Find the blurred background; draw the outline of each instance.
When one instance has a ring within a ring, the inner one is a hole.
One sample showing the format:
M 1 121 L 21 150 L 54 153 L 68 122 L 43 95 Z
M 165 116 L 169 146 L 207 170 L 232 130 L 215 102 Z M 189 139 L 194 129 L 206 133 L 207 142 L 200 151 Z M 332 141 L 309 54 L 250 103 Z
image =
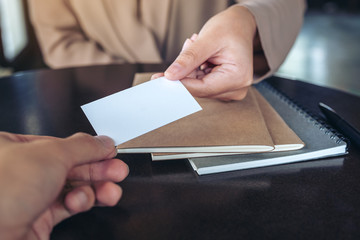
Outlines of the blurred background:
M 319 0 L 308 0 L 308 10 L 305 16 L 304 24 L 296 42 L 283 65 L 279 69 L 278 74 L 292 77 L 319 85 L 332 87 L 358 95 L 360 95 L 360 0 L 335 0 L 331 1 Z
M 308 0 L 308 8 L 305 18 L 304 24 L 299 36 L 286 60 L 277 73 L 279 75 L 301 80 L 319 85 L 331 87 L 355 94 L 360 96 L 360 49 L 359 45 L 360 41 L 360 0 Z M 0 76 L 4 76 L 21 71 L 42 68 L 46 67 L 43 61 L 36 39 L 34 32 L 30 24 L 27 11 L 27 0 L 0 0 L 0 35 L 1 39 L 0 44 Z

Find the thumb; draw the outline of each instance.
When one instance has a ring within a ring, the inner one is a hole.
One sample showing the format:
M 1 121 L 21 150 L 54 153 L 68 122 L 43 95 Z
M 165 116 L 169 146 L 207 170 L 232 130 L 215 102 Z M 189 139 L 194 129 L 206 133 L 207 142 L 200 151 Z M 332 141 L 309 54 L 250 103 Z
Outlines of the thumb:
M 211 57 L 214 52 L 213 47 L 209 41 L 204 41 L 199 35 L 198 39 L 191 44 L 183 50 L 172 64 L 168 68 L 165 72 L 165 77 L 171 80 L 178 80 L 184 78 L 205 62 Z
M 114 143 L 112 139 L 108 137 L 102 136 L 98 136 L 94 137 L 90 135 L 83 133 L 77 133 L 67 138 L 53 141 L 47 141 L 47 146 L 41 149 L 48 149 L 45 151 L 50 151 L 52 155 L 57 156 L 57 158 L 65 163 L 69 168 L 73 168 L 75 166 L 89 163 L 108 159 L 112 158 L 116 156 L 116 151 Z
M 76 165 L 85 164 L 91 162 L 109 159 L 115 157 L 117 153 L 116 152 L 114 141 L 110 138 L 105 136 L 98 136 L 94 137 L 90 135 L 82 133 L 78 133 L 64 140 L 69 150 L 72 154 L 73 164 Z

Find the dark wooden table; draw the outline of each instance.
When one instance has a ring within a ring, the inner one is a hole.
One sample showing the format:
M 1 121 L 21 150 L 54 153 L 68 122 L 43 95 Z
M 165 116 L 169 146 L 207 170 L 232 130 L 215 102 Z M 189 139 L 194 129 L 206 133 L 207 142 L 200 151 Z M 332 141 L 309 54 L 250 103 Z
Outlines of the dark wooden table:
M 130 166 L 130 175 L 121 185 L 125 193 L 117 206 L 109 208 L 96 208 L 64 221 L 53 230 L 52 239 L 174 239 L 282 239 L 360 239 L 360 155 L 359 150 L 350 145 L 347 156 L 298 163 L 197 177 L 186 160 L 158 162 L 153 163 L 148 155 L 119 155 Z M 163 71 L 166 66 L 156 65 L 111 65 L 57 70 L 43 70 L 18 73 L 10 77 L 0 79 L 0 130 L 26 134 L 35 134 L 65 137 L 79 131 L 95 134 L 80 108 L 81 105 L 124 89 L 130 86 L 135 72 Z M 315 115 L 321 117 L 317 104 L 321 101 L 331 106 L 356 127 L 360 129 L 360 98 L 346 93 L 297 81 L 275 77 L 266 80 Z

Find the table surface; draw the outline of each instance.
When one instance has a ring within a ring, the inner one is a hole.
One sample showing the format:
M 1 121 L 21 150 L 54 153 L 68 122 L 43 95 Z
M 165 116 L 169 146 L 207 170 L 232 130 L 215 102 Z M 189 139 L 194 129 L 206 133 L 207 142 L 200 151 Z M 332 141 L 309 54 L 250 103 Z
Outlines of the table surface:
M 219 239 L 239 239 L 243 238 L 262 239 L 266 238 L 297 239 L 351 239 L 360 238 L 360 151 L 350 144 L 349 154 L 345 156 L 298 163 L 202 176 L 197 176 L 186 160 L 151 162 L 150 156 L 145 154 L 125 155 L 118 156 L 129 165 L 130 175 L 121 185 L 125 193 L 117 206 L 106 208 L 94 208 L 88 212 L 79 214 L 59 224 L 53 231 L 51 239 Z M 136 65 L 126 64 L 63 69 L 59 70 L 41 70 L 18 73 L 10 77 L 0 79 L 0 130 L 26 134 L 35 134 L 65 137 L 79 131 L 95 134 L 80 107 L 81 105 L 119 91 L 129 87 L 136 72 L 151 72 L 164 70 L 165 65 Z M 360 129 L 360 98 L 346 93 L 294 80 L 272 77 L 267 81 L 316 116 L 321 117 L 317 104 L 321 101 L 331 106 L 355 127 Z

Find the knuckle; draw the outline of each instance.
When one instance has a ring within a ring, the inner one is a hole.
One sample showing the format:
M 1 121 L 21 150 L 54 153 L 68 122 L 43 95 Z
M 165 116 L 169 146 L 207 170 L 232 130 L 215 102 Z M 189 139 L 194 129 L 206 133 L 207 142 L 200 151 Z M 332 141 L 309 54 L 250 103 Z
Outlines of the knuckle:
M 71 139 L 73 139 L 73 144 L 77 144 L 85 146 L 89 149 L 96 149 L 98 148 L 98 144 L 95 138 L 92 136 L 86 133 L 80 132 L 78 132 L 69 137 Z
M 76 138 L 76 142 L 81 144 L 89 149 L 96 151 L 102 150 L 106 151 L 104 149 L 97 138 L 93 136 L 86 133 L 80 132 L 75 134 L 72 137 Z
M 78 132 L 71 136 L 73 138 L 79 139 L 79 140 L 91 143 L 92 142 L 94 142 L 94 138 L 90 135 L 86 133 L 80 132 Z

